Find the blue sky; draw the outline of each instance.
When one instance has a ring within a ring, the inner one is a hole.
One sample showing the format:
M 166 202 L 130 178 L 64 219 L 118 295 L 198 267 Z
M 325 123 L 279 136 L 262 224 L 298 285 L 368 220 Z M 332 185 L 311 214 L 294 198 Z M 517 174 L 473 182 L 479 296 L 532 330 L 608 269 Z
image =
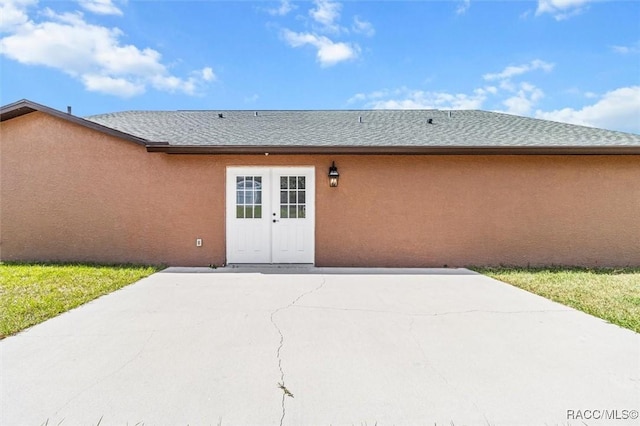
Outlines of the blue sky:
M 526 1 L 352 1 L 186 1 L 86 0 L 68 1 L 0 0 L 0 104 L 5 104 L 25 98 L 65 111 L 68 104 L 78 116 L 133 109 L 352 109 L 395 108 L 482 109 L 640 133 L 640 1 L 548 0 Z

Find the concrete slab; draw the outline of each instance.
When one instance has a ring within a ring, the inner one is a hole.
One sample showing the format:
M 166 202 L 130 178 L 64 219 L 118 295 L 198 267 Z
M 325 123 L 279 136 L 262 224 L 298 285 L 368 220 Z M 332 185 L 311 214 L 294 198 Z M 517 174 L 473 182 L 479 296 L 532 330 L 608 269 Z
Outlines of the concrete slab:
M 1 425 L 127 425 L 240 425 L 481 424 L 502 425 L 525 424 L 638 424 L 637 414 L 640 407 L 640 335 L 464 269 L 410 270 L 258 267 L 232 268 L 171 268 L 0 342 L 1 370 Z M 284 395 L 280 383 L 294 396 Z

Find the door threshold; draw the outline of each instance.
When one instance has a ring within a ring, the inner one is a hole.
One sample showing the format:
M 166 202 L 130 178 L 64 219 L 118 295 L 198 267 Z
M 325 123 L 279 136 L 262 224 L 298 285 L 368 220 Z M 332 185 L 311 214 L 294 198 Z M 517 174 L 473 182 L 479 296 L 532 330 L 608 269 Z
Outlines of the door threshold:
M 234 263 L 230 264 L 227 264 L 226 267 L 234 269 L 241 268 L 259 268 L 282 269 L 300 269 L 313 268 L 314 264 L 310 263 L 300 264 L 279 264 L 257 263 Z

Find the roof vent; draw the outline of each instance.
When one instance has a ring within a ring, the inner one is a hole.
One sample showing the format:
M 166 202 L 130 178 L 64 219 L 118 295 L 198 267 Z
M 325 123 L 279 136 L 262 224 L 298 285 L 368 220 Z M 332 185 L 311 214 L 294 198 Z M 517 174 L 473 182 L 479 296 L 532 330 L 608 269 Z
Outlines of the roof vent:
M 358 120 L 360 124 L 361 122 L 362 124 L 362 116 L 359 116 Z
M 71 115 L 72 113 L 72 108 L 71 106 L 67 106 L 67 114 Z
M 218 113 L 218 117 L 220 118 L 224 118 L 224 117 L 223 113 Z
M 258 116 L 258 112 L 256 110 L 254 114 L 256 118 Z
M 451 118 L 452 116 L 452 112 L 450 109 L 448 112 L 448 118 Z
M 429 124 L 433 124 L 433 120 L 434 119 L 430 118 L 428 120 L 427 118 L 427 123 Z

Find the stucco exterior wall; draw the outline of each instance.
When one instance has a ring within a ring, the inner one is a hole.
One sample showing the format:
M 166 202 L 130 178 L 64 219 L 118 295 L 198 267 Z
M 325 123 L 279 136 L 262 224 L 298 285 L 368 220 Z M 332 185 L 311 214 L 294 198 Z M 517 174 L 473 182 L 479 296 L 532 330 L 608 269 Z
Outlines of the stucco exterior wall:
M 3 122 L 0 128 L 0 259 L 156 263 L 191 266 L 225 263 L 225 174 L 226 166 L 255 165 L 316 166 L 316 266 L 392 266 L 545 265 L 549 264 L 603 266 L 640 265 L 640 156 L 280 156 L 172 155 L 148 152 L 142 147 L 38 112 Z M 334 159 L 341 173 L 339 187 L 329 188 L 326 172 Z M 203 247 L 195 247 L 195 238 L 203 238 Z
M 329 220 L 329 212 L 318 206 L 317 247 L 324 248 L 317 253 L 317 264 L 345 265 L 349 264 L 454 266 L 469 265 L 640 265 L 640 156 L 403 156 L 399 157 L 339 158 L 340 185 L 335 192 L 319 188 L 319 206 L 332 205 L 335 212 Z
M 193 265 L 221 264 L 224 257 L 224 168 L 216 158 L 202 159 L 193 156 L 173 157 L 162 154 L 148 154 L 144 147 L 125 141 L 40 113 L 34 113 L 1 123 L 1 213 L 0 257 L 4 260 L 36 260 L 163 263 Z M 204 247 L 196 248 L 194 242 L 196 237 L 205 239 Z

